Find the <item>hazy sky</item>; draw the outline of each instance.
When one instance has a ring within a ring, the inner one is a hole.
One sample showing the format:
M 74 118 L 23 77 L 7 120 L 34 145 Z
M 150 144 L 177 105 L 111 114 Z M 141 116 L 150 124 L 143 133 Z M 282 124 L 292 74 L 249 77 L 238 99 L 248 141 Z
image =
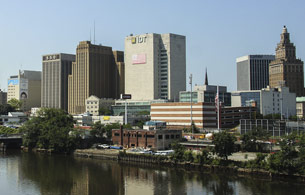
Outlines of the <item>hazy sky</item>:
M 222 0 L 203 0 L 199 1 L 193 0 L 150 0 L 120 0 L 112 1 L 56 0 L 49 1 L 37 0 L 16 0 L 10 1 L 0 0 L 0 89 L 7 89 L 7 80 L 9 76 L 17 74 L 19 69 L 30 70 L 41 70 L 42 65 L 41 56 L 50 53 L 74 53 L 79 41 L 90 39 L 90 29 L 93 37 L 93 24 L 95 19 L 96 37 L 96 43 L 108 46 L 112 46 L 114 50 L 124 50 L 124 38 L 131 33 L 135 34 L 150 33 L 174 33 L 186 36 L 187 54 L 187 76 L 193 72 L 193 83 L 203 84 L 205 68 L 208 67 L 209 84 L 222 85 L 227 85 L 229 90 L 236 90 L 236 57 L 251 54 L 274 54 L 276 45 L 280 40 L 280 34 L 284 25 L 286 25 L 292 41 L 296 45 L 298 58 L 305 60 L 305 0 L 299 0 L 288 1 L 284 0 Z

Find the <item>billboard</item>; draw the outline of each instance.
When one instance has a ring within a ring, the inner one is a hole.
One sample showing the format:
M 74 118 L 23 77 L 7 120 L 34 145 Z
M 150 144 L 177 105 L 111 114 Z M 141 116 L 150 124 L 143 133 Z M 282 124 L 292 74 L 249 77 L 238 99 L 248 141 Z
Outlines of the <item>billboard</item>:
M 8 81 L 8 85 L 18 85 L 19 83 L 19 79 L 9 79 Z
M 132 56 L 132 64 L 146 64 L 146 54 L 135 54 L 133 55 Z

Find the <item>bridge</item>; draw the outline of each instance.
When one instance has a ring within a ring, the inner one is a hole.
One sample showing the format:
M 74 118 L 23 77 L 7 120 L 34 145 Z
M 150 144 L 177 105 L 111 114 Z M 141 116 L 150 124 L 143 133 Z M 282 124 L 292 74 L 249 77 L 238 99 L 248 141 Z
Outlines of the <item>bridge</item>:
M 0 136 L 0 151 L 6 151 L 6 149 L 11 148 L 20 148 L 20 147 L 22 143 L 22 135 L 24 134 L 11 134 L 9 135 L 3 134 L 1 135 Z

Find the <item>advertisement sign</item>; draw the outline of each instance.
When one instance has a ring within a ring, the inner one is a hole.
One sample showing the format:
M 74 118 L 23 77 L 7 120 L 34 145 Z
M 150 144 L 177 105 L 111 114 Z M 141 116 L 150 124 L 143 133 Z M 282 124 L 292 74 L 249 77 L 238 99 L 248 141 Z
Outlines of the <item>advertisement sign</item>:
M 26 79 L 20 79 L 20 99 L 27 99 L 28 97 L 28 80 Z
M 19 79 L 9 79 L 8 81 L 8 85 L 18 85 L 19 83 Z
M 121 94 L 121 99 L 131 99 L 131 94 Z
M 132 56 L 132 64 L 146 64 L 146 54 L 135 54 L 133 55 Z
M 110 120 L 110 116 L 104 116 L 103 119 L 105 121 L 109 121 Z

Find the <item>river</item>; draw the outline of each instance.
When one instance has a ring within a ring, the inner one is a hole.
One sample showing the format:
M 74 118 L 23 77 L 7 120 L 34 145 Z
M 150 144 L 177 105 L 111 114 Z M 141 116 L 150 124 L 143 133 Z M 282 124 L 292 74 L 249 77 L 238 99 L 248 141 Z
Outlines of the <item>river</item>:
M 0 155 L 0 194 L 7 195 L 64 195 L 66 194 L 83 195 L 163 195 L 169 194 L 176 195 L 217 194 L 238 195 L 264 194 L 281 195 L 304 194 L 305 190 L 305 184 L 301 184 L 293 181 L 266 180 L 247 177 L 238 177 L 234 175 L 222 174 L 211 174 L 194 172 L 166 167 L 156 167 L 145 165 L 130 165 L 109 161 L 89 159 L 60 155 L 51 155 L 28 153 L 17 151 L 8 151 L 8 153 Z

